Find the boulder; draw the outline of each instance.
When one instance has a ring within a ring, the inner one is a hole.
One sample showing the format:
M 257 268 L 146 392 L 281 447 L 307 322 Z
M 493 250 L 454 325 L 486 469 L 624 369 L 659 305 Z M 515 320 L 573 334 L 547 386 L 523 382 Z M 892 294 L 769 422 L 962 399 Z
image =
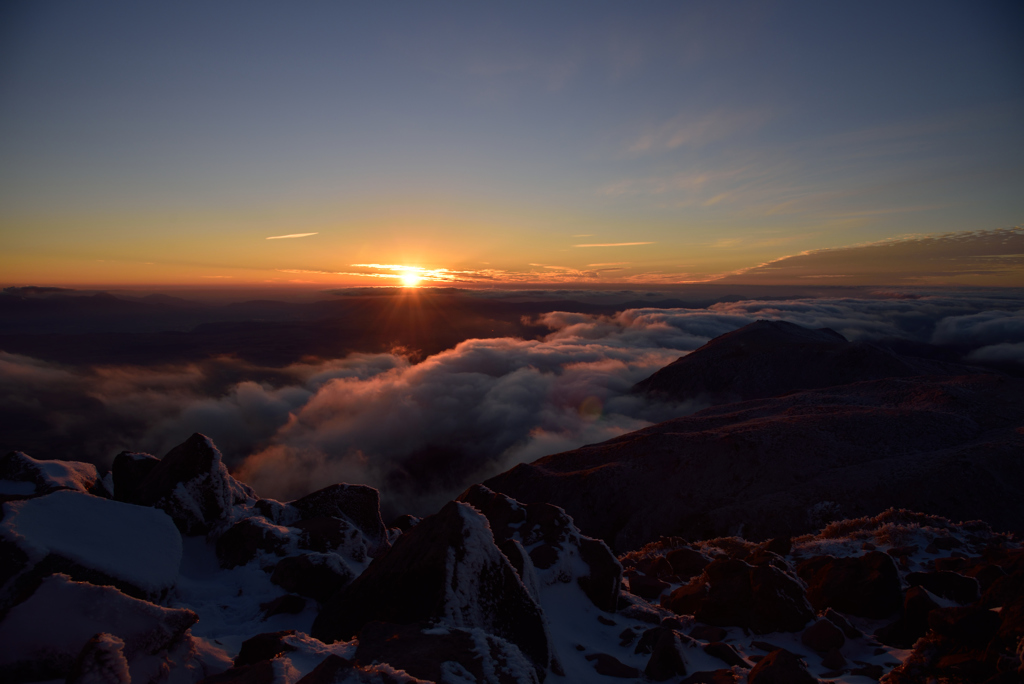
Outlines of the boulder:
M 322 604 L 350 584 L 355 577 L 354 573 L 346 566 L 340 557 L 332 553 L 307 553 L 302 555 L 287 557 L 278 562 L 270 578 L 272 582 L 289 592 L 312 598 Z
M 90 639 L 81 650 L 66 678 L 67 684 L 130 684 L 131 676 L 128 662 L 124 655 L 124 641 L 118 637 L 107 633 L 99 633 Z
M 114 490 L 113 495 L 116 500 L 124 502 L 132 502 L 139 485 L 151 472 L 160 463 L 160 459 L 150 454 L 123 451 L 115 457 L 111 469 L 111 474 Z
M 246 564 L 255 559 L 260 552 L 282 555 L 291 535 L 288 529 L 271 524 L 262 516 L 255 516 L 239 521 L 218 537 L 215 547 L 220 566 L 225 569 L 229 569 Z
M 397 670 L 386 664 L 375 664 L 367 666 L 358 666 L 354 662 L 336 655 L 332 654 L 295 684 L 432 684 L 424 680 L 414 677 L 405 671 Z
M 385 662 L 392 667 L 431 682 L 454 681 L 482 682 L 488 684 L 537 684 L 539 680 L 532 662 L 526 658 L 516 646 L 501 638 L 475 630 L 412 624 L 400 625 L 371 621 L 362 628 L 354 658 L 356 665 L 366 667 Z
M 801 642 L 806 646 L 820 653 L 828 652 L 832 650 L 841 648 L 845 643 L 846 639 L 842 630 L 827 619 L 820 619 L 805 630 L 801 636 Z
M 876 551 L 870 551 L 862 556 L 845 558 L 822 556 L 811 558 L 798 564 L 797 573 L 807 584 L 807 598 L 815 609 L 820 611 L 830 607 L 847 614 L 876 619 L 886 618 L 901 608 L 903 601 L 900 579 L 896 565 L 889 555 Z
M 662 581 L 660 579 L 633 572 L 629 577 L 629 591 L 635 595 L 648 600 L 656 600 L 664 590 L 670 587 L 669 583 Z
M 919 586 L 923 587 L 933 594 L 956 602 L 962 605 L 973 603 L 980 599 L 980 586 L 977 579 L 949 571 L 938 571 L 936 572 L 914 572 L 908 573 L 904 580 L 911 586 Z
M 259 634 L 243 641 L 238 654 L 233 661 L 235 667 L 241 667 L 265 660 L 270 660 L 283 653 L 295 651 L 295 647 L 285 642 L 283 638 L 295 634 L 295 629 Z
M 768 654 L 755 665 L 748 676 L 748 684 L 817 684 L 818 680 L 809 673 L 806 666 L 797 655 L 783 649 L 777 649 Z
M 406 625 L 436 620 L 451 628 L 480 629 L 514 644 L 542 670 L 549 665 L 548 637 L 541 610 L 506 557 L 495 544 L 486 518 L 470 505 L 459 502 L 449 502 L 435 515 L 425 518 L 416 526 L 399 537 L 391 548 L 375 559 L 362 574 L 326 604 L 313 623 L 311 635 L 327 643 L 353 637 L 369 623 L 377 621 Z
M 111 496 L 104 486 L 96 468 L 93 464 L 72 461 L 46 460 L 37 460 L 21 452 L 10 452 L 0 458 L 0 496 L 7 498 L 20 498 L 45 494 L 64 489 L 72 490 L 107 498 Z
M 6 545 L 17 549 L 12 561 L 21 560 L 20 575 L 11 586 L 10 592 L 31 593 L 42 578 L 60 571 L 78 580 L 116 587 L 125 593 L 138 598 L 157 598 L 176 582 L 182 551 L 181 537 L 172 520 L 163 511 L 143 508 L 66 489 L 38 497 L 5 503 L 0 535 Z M 10 567 L 5 572 L 18 574 L 18 567 Z
M 679 684 L 733 684 L 737 681 L 737 677 L 733 671 L 728 669 L 719 669 L 717 670 L 696 672 L 682 680 Z
M 737 559 L 721 558 L 710 563 L 700 575 L 662 599 L 662 605 L 679 614 L 693 614 L 697 620 L 716 626 L 742 626 L 760 634 L 778 631 L 799 631 L 814 615 L 803 594 L 803 589 L 797 581 L 780 570 L 770 566 L 752 566 Z
M 712 560 L 701 553 L 691 548 L 683 547 L 671 551 L 667 554 L 666 558 L 672 569 L 673 573 L 682 580 L 687 581 L 693 577 L 699 575 Z
M 640 675 L 640 671 L 633 667 L 623 663 L 613 656 L 605 653 L 592 653 L 585 657 L 587 661 L 591 661 L 597 674 L 613 678 L 634 679 Z
M 279 614 L 299 614 L 306 608 L 306 598 L 292 594 L 286 594 L 270 601 L 260 604 L 264 620 Z
M 368 554 L 373 558 L 384 552 L 389 546 L 386 528 L 381 517 L 379 492 L 374 488 L 363 485 L 353 485 L 340 483 L 329 486 L 291 502 L 289 506 L 298 511 L 301 520 L 306 521 L 328 517 L 348 521 L 362 532 L 369 544 Z
M 206 534 L 218 523 L 228 517 L 234 505 L 255 499 L 255 494 L 250 488 L 231 477 L 223 463 L 221 454 L 208 437 L 197 433 L 167 453 L 134 490 L 133 503 L 160 508 L 168 513 L 182 532 L 189 535 Z
M 28 599 L 12 608 L 0 624 L 0 667 L 9 682 L 24 682 L 68 677 L 85 645 L 97 634 L 104 633 L 122 640 L 122 656 L 130 663 L 136 658 L 158 654 L 176 643 L 199 618 L 190 610 L 164 608 L 126 595 L 114 588 L 73 581 L 67 576 L 58 574 L 43 579 L 38 588 Z M 109 640 L 108 645 L 95 647 L 111 654 L 118 649 L 116 643 Z M 40 620 L 40 616 L 60 617 Z
M 940 607 L 932 598 L 928 591 L 918 585 L 910 588 L 906 593 L 902 615 L 895 621 L 875 632 L 875 636 L 878 641 L 886 645 L 902 649 L 910 649 L 916 641 L 928 632 L 928 616 L 930 612 Z
M 687 672 L 683 641 L 684 637 L 674 630 L 658 628 L 657 638 L 654 642 L 649 659 L 644 671 L 645 676 L 652 681 L 665 681 L 678 676 L 685 676 Z
M 720 660 L 730 666 L 745 668 L 750 669 L 751 665 L 729 644 L 722 642 L 713 642 L 706 645 L 703 649 L 707 654 Z

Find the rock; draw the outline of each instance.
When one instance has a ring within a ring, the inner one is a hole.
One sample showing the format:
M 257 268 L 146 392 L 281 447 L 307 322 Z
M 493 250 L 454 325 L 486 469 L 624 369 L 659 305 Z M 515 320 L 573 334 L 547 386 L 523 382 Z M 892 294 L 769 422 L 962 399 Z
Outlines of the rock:
M 339 656 L 332 654 L 295 684 L 431 684 L 423 680 L 416 678 L 403 671 L 399 671 L 386 664 L 371 665 L 366 667 L 358 666 L 353 662 Z
M 941 571 L 937 572 L 916 572 L 908 573 L 905 579 L 910 586 L 922 586 L 930 592 L 938 596 L 952 600 L 962 605 L 973 603 L 980 599 L 980 586 L 977 579 L 962 575 L 955 572 Z
M 349 521 L 365 535 L 369 545 L 368 551 L 371 557 L 376 557 L 385 551 L 390 545 L 388 541 L 386 528 L 381 517 L 379 492 L 375 489 L 364 485 L 334 484 L 293 501 L 288 505 L 299 511 L 302 520 L 308 521 L 316 518 L 331 517 Z
M 731 670 L 723 669 L 718 670 L 697 672 L 682 680 L 679 684 L 733 684 L 737 681 L 737 677 Z
M 354 574 L 335 553 L 308 553 L 297 556 L 287 557 L 278 562 L 270 578 L 272 582 L 290 592 L 302 595 L 323 603 L 350 584 L 354 578 Z
M 902 649 L 910 649 L 917 640 L 925 635 L 928 630 L 928 616 L 932 610 L 939 609 L 938 605 L 924 588 L 917 586 L 910 588 L 906 593 L 902 615 L 894 622 L 878 630 L 875 634 L 877 640 L 886 645 Z
M 674 574 L 686 581 L 700 574 L 711 561 L 711 560 L 699 552 L 690 548 L 682 547 L 684 548 L 674 549 L 667 554 L 666 558 L 672 569 Z
M 613 656 L 603 653 L 593 653 L 585 656 L 586 660 L 594 662 L 594 668 L 597 673 L 601 675 L 618 678 L 631 679 L 637 678 L 640 674 L 640 671 L 633 667 L 624 664 Z
M 203 679 L 199 684 L 277 684 L 277 673 L 273 661 L 266 660 L 241 667 L 233 667 L 224 672 Z
M 639 596 L 647 600 L 656 600 L 664 590 L 670 587 L 668 583 L 656 578 L 652 578 L 639 574 L 635 574 L 629 578 L 629 591 L 635 595 Z
M 6 483 L 0 492 L 11 498 L 20 498 L 45 494 L 64 489 L 71 490 L 107 498 L 111 496 L 104 486 L 95 466 L 91 464 L 72 461 L 46 460 L 37 460 L 21 452 L 10 452 L 0 458 L 0 483 Z
M 458 681 L 493 682 L 497 684 L 535 684 L 539 681 L 533 665 L 516 646 L 498 637 L 451 627 L 433 627 L 418 625 L 399 625 L 377 622 L 372 622 L 365 625 L 359 634 L 359 640 L 354 659 L 357 666 L 368 667 L 376 663 L 386 663 L 413 676 L 433 682 Z M 491 677 L 484 673 L 494 673 Z
M 123 451 L 115 457 L 112 465 L 111 473 L 114 489 L 113 495 L 116 500 L 124 502 L 133 502 L 136 491 L 141 482 L 145 479 L 160 462 L 160 459 L 149 454 Z
M 251 489 L 231 477 L 222 462 L 222 456 L 209 438 L 197 433 L 168 453 L 136 487 L 132 503 L 160 508 L 168 513 L 182 532 L 189 535 L 207 534 L 219 522 L 228 516 L 233 504 L 256 498 Z
M 712 642 L 702 648 L 707 654 L 720 660 L 731 666 L 737 666 L 743 668 L 750 669 L 751 665 L 742 658 L 735 650 L 732 646 L 723 642 Z
M 850 675 L 867 677 L 876 681 L 880 680 L 884 672 L 882 666 L 875 664 L 867 664 L 850 670 Z
M 516 542 L 522 547 L 532 547 L 529 556 L 531 564 L 536 568 L 539 581 L 549 586 L 562 582 L 566 578 L 574 579 L 594 605 L 609 612 L 615 611 L 622 582 L 623 567 L 604 543 L 583 536 L 562 509 L 548 504 L 523 504 L 475 483 L 460 495 L 458 501 L 467 503 L 485 516 L 499 546 L 505 550 L 510 542 Z M 587 574 L 581 574 L 572 556 L 579 556 L 587 565 Z M 520 573 L 519 564 L 513 563 Z
M 674 677 L 687 675 L 686 662 L 683 650 L 683 637 L 677 631 L 664 628 L 656 628 L 652 630 L 648 630 L 643 636 L 653 643 L 650 651 L 651 655 L 645 668 L 644 673 L 649 680 L 656 681 L 665 681 Z
M 840 670 L 847 666 L 847 662 L 837 647 L 829 651 L 822 659 L 821 663 L 824 668 L 833 671 Z
M 748 675 L 748 684 L 817 684 L 817 680 L 809 673 L 806 667 L 799 657 L 792 653 L 783 649 L 777 649 L 766 656 L 757 663 Z
M 727 630 L 719 627 L 704 625 L 696 625 L 689 632 L 690 637 L 703 641 L 714 642 L 723 641 L 727 635 Z
M 66 684 L 130 684 L 131 678 L 128 663 L 123 653 L 124 641 L 118 637 L 105 633 L 100 633 L 91 638 L 84 646 L 67 676 Z
M 403 514 L 396 517 L 392 522 L 391 527 L 400 529 L 403 533 L 408 531 L 417 524 L 422 518 L 408 514 Z
M 854 627 L 843 615 L 831 608 L 827 608 L 821 615 L 828 620 L 841 629 L 844 635 L 848 639 L 857 639 L 863 636 L 862 632 Z
M 486 519 L 474 508 L 461 502 L 449 502 L 437 514 L 423 519 L 418 525 L 399 537 L 391 548 L 373 561 L 359 577 L 326 604 L 314 622 L 310 635 L 325 642 L 351 639 L 368 623 L 378 621 L 405 625 L 434 620 L 454 628 L 467 629 L 479 628 L 514 644 L 542 670 L 549 664 L 548 638 L 541 609 L 530 595 L 508 560 L 496 546 Z
M 11 588 L 12 592 L 31 593 L 42 578 L 60 572 L 78 580 L 116 587 L 127 594 L 139 598 L 157 598 L 175 583 L 182 554 L 181 537 L 172 520 L 162 511 L 142 508 L 72 490 L 58 490 L 48 495 L 5 503 L 6 514 L 0 526 L 0 536 L 7 546 L 17 547 L 19 554 L 13 554 L 6 574 L 21 572 Z
M 898 610 L 902 604 L 901 584 L 896 566 L 891 557 L 878 551 L 871 551 L 862 556 L 849 558 L 837 558 L 830 556 L 820 556 L 801 562 L 797 567 L 797 572 L 807 584 L 807 598 L 815 609 L 819 611 L 831 607 L 842 612 L 857 616 L 878 619 L 887 617 Z
M 790 536 L 783 536 L 768 540 L 765 545 L 765 549 L 780 556 L 786 556 L 792 551 L 792 540 Z
M 268 602 L 260 604 L 264 620 L 275 615 L 282 614 L 296 614 L 300 613 L 305 609 L 306 603 L 306 599 L 302 597 L 291 594 L 278 597 Z
M 518 542 L 522 547 L 533 547 L 529 555 L 539 580 L 548 586 L 560 582 L 566 577 L 574 579 L 595 606 L 609 612 L 616 612 L 623 567 L 603 542 L 582 535 L 562 509 L 545 503 L 523 504 L 480 485 L 473 485 L 457 499 L 469 504 L 481 512 L 487 519 L 497 543 L 503 548 L 510 541 Z M 587 574 L 580 574 L 574 556 L 583 560 L 588 569 Z
M 803 590 L 798 582 L 776 568 L 768 566 L 753 567 L 742 561 L 733 559 L 718 559 L 709 564 L 701 575 L 662 599 L 662 604 L 678 614 L 692 614 L 699 621 L 718 626 L 742 626 L 761 634 L 779 631 L 799 631 L 814 615 L 803 594 Z
M 820 652 L 827 652 L 835 649 L 839 649 L 844 645 L 846 640 L 842 630 L 827 619 L 820 619 L 804 631 L 801 637 L 801 642 L 813 650 Z
M 366 558 L 372 546 L 359 530 L 343 519 L 331 517 L 319 517 L 310 519 L 297 521 L 291 526 L 300 530 L 299 547 L 319 552 L 335 552 L 346 556 L 361 564 Z
M 238 654 L 234 660 L 234 667 L 238 668 L 265 660 L 270 660 L 283 653 L 294 651 L 295 647 L 285 642 L 283 638 L 295 634 L 295 629 L 275 632 L 259 634 L 243 641 Z
M 103 632 L 123 641 L 122 655 L 130 664 L 135 658 L 155 655 L 174 644 L 198 618 L 191 610 L 165 608 L 128 596 L 113 588 L 72 581 L 68 576 L 58 574 L 43 579 L 38 588 L 28 599 L 12 608 L 0 624 L 0 669 L 10 681 L 35 681 L 68 677 L 86 642 Z M 111 641 L 104 646 L 115 661 L 111 648 L 116 651 L 116 645 Z M 59 619 L 40 619 L 40 616 L 59 616 Z
M 935 633 L 952 641 L 962 648 L 984 648 L 998 632 L 1002 621 L 1000 614 L 977 606 L 955 608 L 938 608 L 928 613 L 928 625 Z
M 246 564 L 256 558 L 260 551 L 276 554 L 282 554 L 290 536 L 288 530 L 272 524 L 262 517 L 254 516 L 240 521 L 232 526 L 217 539 L 215 549 L 220 566 L 225 569 L 229 569 Z

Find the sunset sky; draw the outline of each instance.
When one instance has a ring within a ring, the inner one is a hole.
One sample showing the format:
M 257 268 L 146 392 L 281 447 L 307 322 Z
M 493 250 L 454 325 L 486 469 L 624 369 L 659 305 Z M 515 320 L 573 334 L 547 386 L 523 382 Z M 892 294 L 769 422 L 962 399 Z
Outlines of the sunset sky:
M 615 283 L 649 286 L 711 280 L 877 284 L 1024 285 L 1024 186 L 1024 6 L 1016 2 L 814 2 L 288 3 L 224 2 L 9 2 L 0 7 L 0 285 L 143 286 L 184 285 L 397 285 L 403 276 L 453 284 Z

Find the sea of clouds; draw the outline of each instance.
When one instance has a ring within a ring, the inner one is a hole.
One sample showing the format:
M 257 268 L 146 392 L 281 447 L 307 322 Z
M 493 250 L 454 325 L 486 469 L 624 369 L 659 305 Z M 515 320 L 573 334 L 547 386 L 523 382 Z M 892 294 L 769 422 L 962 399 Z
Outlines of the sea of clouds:
M 381 488 L 387 513 L 428 513 L 469 485 L 522 462 L 596 442 L 700 409 L 700 404 L 663 404 L 631 393 L 632 385 L 712 338 L 759 319 L 781 319 L 809 327 L 828 327 L 856 340 L 901 339 L 956 347 L 967 361 L 1024 364 L 1024 301 L 1018 292 L 950 293 L 856 299 L 803 299 L 722 303 L 706 309 L 630 309 L 608 317 L 551 311 L 537 320 L 551 331 L 542 339 L 472 339 L 416 363 L 400 353 L 353 354 L 345 358 L 295 364 L 282 369 L 255 368 L 235 359 L 213 359 L 203 363 L 161 368 L 121 367 L 70 368 L 0 351 L 0 408 L 24 435 L 36 426 L 61 451 L 38 456 L 77 459 L 108 465 L 121 448 L 161 455 L 195 431 L 210 435 L 218 445 L 232 470 L 264 496 L 287 500 L 334 482 L 361 482 Z

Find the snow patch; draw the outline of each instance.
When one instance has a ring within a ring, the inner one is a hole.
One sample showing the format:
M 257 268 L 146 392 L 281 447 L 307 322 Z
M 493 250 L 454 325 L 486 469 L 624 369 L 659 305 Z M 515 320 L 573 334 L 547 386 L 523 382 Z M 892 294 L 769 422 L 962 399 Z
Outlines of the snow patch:
M 0 526 L 0 534 L 17 544 L 36 560 L 53 553 L 126 582 L 150 594 L 158 594 L 175 583 L 182 555 L 181 537 L 171 518 L 161 510 L 109 500 L 74 491 L 61 490 L 42 497 L 4 503 L 4 519 Z

